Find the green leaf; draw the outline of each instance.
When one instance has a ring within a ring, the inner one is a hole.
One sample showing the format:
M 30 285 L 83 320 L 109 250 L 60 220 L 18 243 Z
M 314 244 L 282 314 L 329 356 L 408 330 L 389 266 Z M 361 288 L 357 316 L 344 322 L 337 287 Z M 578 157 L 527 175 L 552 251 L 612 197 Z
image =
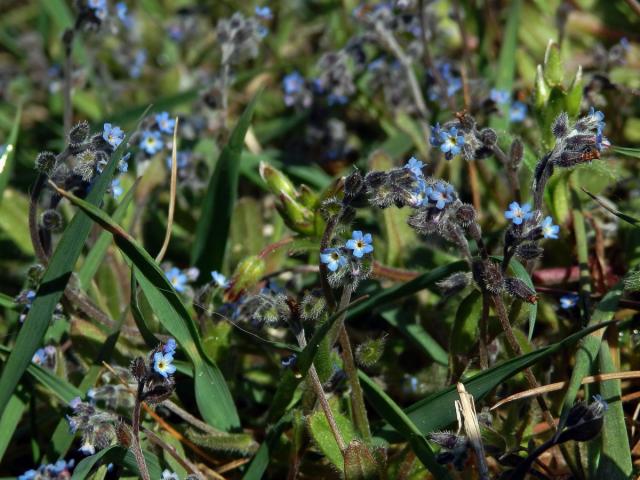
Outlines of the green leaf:
M 625 416 L 621 399 L 621 383 L 619 379 L 605 381 L 600 383 L 600 393 L 604 400 L 608 402 L 609 407 L 605 413 L 603 430 L 600 439 L 601 448 L 600 461 L 598 466 L 596 478 L 611 480 L 624 480 L 631 478 L 632 468 L 631 450 L 626 432 Z M 600 373 L 614 373 L 616 369 L 613 362 L 608 342 L 604 340 L 600 347 L 599 359 Z
M 83 212 L 78 211 L 65 230 L 50 260 L 39 287 L 34 301 L 20 330 L 13 349 L 6 363 L 0 378 L 0 411 L 4 411 L 10 398 L 25 370 L 30 364 L 33 355 L 41 343 L 56 306 L 61 298 L 76 262 L 81 252 L 92 225 L 91 221 Z M 119 159 L 120 147 L 114 153 L 103 172 L 98 178 L 90 192 L 85 203 L 92 208 L 100 202 L 110 184 Z M 125 145 L 127 141 L 122 141 L 121 148 Z
M 105 231 L 100 234 L 97 240 L 87 255 L 81 267 L 78 272 L 78 279 L 82 288 L 87 290 L 93 277 L 102 263 L 104 257 L 111 242 L 111 235 Z M 135 191 L 139 182 L 139 178 L 127 192 L 114 212 L 112 217 L 114 221 L 118 223 L 122 221 L 127 211 L 129 205 L 134 196 Z
M 344 459 L 342 454 L 323 411 L 317 408 L 308 418 L 308 426 L 311 437 L 316 445 L 333 465 L 340 471 L 344 471 Z M 355 438 L 355 430 L 350 420 L 343 414 L 338 409 L 335 402 L 332 402 L 331 408 L 337 426 L 346 444 L 348 444 Z
M 0 460 L 2 459 L 10 443 L 14 433 L 27 407 L 27 400 L 23 392 L 22 393 L 19 387 L 12 396 L 0 418 Z
M 125 448 L 120 446 L 110 446 L 84 459 L 78 463 L 73 472 L 71 480 L 83 480 L 89 476 L 94 468 L 102 464 L 106 465 L 112 463 L 126 467 L 130 471 L 139 475 L 138 467 L 134 455 L 131 450 Z M 146 451 L 142 451 L 149 471 L 150 478 L 155 479 L 159 479 L 162 475 L 158 457 Z
M 448 365 L 448 357 L 447 353 L 433 337 L 423 328 L 421 324 L 409 321 L 399 307 L 394 309 L 382 311 L 380 314 L 385 321 L 400 331 L 404 335 L 419 347 L 431 358 L 436 362 L 444 366 Z
M 516 358 L 511 359 L 479 373 L 463 382 L 467 391 L 472 394 L 477 402 L 502 383 L 516 374 L 553 354 L 561 351 L 582 338 L 614 322 L 607 322 L 597 325 L 591 326 L 569 336 L 559 342 Z M 420 401 L 405 410 L 409 417 L 423 435 L 446 427 L 456 420 L 454 401 L 458 399 L 458 395 L 455 384 Z
M 482 312 L 482 296 L 479 291 L 474 290 L 461 302 L 457 310 L 450 338 L 449 353 L 452 359 L 453 372 L 461 373 L 465 366 L 459 364 L 458 355 L 466 356 L 474 345 L 478 337 L 478 328 L 479 322 Z
M 24 213 L 28 211 L 29 201 L 25 195 L 10 187 L 5 189 L 3 196 L 4 200 L 0 209 L 0 227 L 24 255 L 31 257 L 35 256 L 30 236 L 28 222 L 28 216 Z
M 291 421 L 291 412 L 289 412 L 279 419 L 277 423 L 268 430 L 266 437 L 251 461 L 243 477 L 243 480 L 261 480 L 263 477 L 273 452 L 284 430 Z
M 518 36 L 518 32 L 522 7 L 522 0 L 515 0 L 511 2 L 509 10 L 497 66 L 496 75 L 494 80 L 496 89 L 511 92 L 516 68 L 516 53 Z M 493 116 L 490 124 L 493 129 L 506 130 L 509 122 L 509 105 L 506 101 L 503 105 L 499 105 L 502 115 L 500 116 Z
M 356 317 L 365 313 L 370 312 L 376 308 L 390 303 L 418 292 L 424 289 L 433 289 L 437 282 L 456 272 L 467 268 L 467 263 L 464 261 L 458 261 L 447 265 L 436 268 L 419 276 L 412 280 L 387 289 L 381 289 L 374 293 L 366 300 L 351 308 L 347 314 L 347 319 Z
M 409 442 L 414 452 L 427 469 L 438 479 L 449 479 L 450 477 L 447 470 L 436 461 L 435 456 L 429 444 L 425 439 L 424 434 L 398 405 L 369 377 L 363 372 L 359 370 L 358 374 L 364 393 L 368 401 L 373 407 L 379 415 L 383 418 Z
M 583 188 L 581 190 L 594 200 L 603 208 L 612 214 L 637 228 L 640 228 L 640 220 L 633 217 L 625 214 L 614 209 L 606 205 L 600 198 L 586 190 Z
M 4 143 L 4 150 L 0 151 L 0 205 L 2 202 L 4 191 L 12 174 L 15 155 L 16 146 L 22 113 L 22 105 L 21 102 L 18 106 L 14 119 L 12 129 Z
M 116 244 L 125 256 L 134 266 L 135 277 L 159 320 L 185 351 L 194 365 L 195 390 L 198 407 L 205 420 L 212 425 L 223 430 L 239 427 L 239 418 L 232 398 L 222 374 L 213 361 L 207 357 L 203 350 L 197 329 L 190 315 L 170 282 L 154 260 L 131 236 L 112 220 L 105 212 L 65 191 L 57 191 L 83 210 L 90 218 L 112 234 Z M 212 402 L 213 397 L 216 401 Z
M 531 279 L 525 267 L 520 262 L 515 259 L 512 259 L 509 265 L 512 274 L 521 280 L 530 288 L 535 292 L 535 288 Z M 537 316 L 537 310 L 538 306 L 537 303 L 527 303 L 529 327 L 528 336 L 528 340 L 531 341 Z
M 623 147 L 613 146 L 612 148 L 615 152 L 620 154 L 623 155 L 635 158 L 640 158 L 640 148 L 635 148 Z
M 191 264 L 199 268 L 201 279 L 207 277 L 212 270 L 221 270 L 226 251 L 232 215 L 236 198 L 241 156 L 245 136 L 250 124 L 258 97 L 259 91 L 246 108 L 233 131 L 227 144 L 221 152 L 209 182 L 199 220 L 197 226 L 191 254 Z

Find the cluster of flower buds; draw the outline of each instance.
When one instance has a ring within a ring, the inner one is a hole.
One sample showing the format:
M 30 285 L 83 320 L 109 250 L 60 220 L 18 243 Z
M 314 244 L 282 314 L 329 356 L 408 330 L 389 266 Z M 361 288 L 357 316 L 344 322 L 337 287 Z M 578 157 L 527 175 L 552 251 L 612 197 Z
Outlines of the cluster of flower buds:
M 175 388 L 175 384 L 173 376 L 177 368 L 173 364 L 174 357 L 177 345 L 174 339 L 170 338 L 166 343 L 160 345 L 150 352 L 147 362 L 141 356 L 134 359 L 130 367 L 130 371 L 134 378 L 138 383 L 138 401 L 144 401 L 148 403 L 159 403 L 168 398 L 173 392 Z
M 493 154 L 498 139 L 497 134 L 493 129 L 489 128 L 478 129 L 475 119 L 470 115 L 466 113 L 458 114 L 458 119 L 447 122 L 441 126 L 439 123 L 431 127 L 431 135 L 429 139 L 431 145 L 439 149 L 444 153 L 445 159 L 450 160 L 455 156 L 460 155 L 468 161 L 482 159 L 488 157 Z
M 112 444 L 116 437 L 116 425 L 119 421 L 117 416 L 111 413 L 99 409 L 91 403 L 82 401 L 78 396 L 69 403 L 74 413 L 66 416 L 69 426 L 70 433 L 81 433 L 82 438 L 80 451 L 86 455 L 92 455 L 98 450 L 104 449 Z
M 602 135 L 605 126 L 604 115 L 601 111 L 595 111 L 592 106 L 590 112 L 570 125 L 567 113 L 563 112 L 557 117 L 552 126 L 552 132 L 556 140 L 556 144 L 549 157 L 548 161 L 553 165 L 559 167 L 570 167 L 589 162 L 600 157 L 600 152 L 610 146 L 608 139 Z
M 241 12 L 236 12 L 229 18 L 223 19 L 218 22 L 216 30 L 217 39 L 222 52 L 222 64 L 227 65 L 236 64 L 246 59 L 257 57 L 259 45 L 268 32 L 255 16 L 247 18 Z
M 18 480 L 66 480 L 71 478 L 72 471 L 75 465 L 75 460 L 72 459 L 68 461 L 61 459 L 56 462 L 51 464 L 44 464 L 35 469 L 31 469 L 18 476 Z
M 469 456 L 469 452 L 471 445 L 468 438 L 464 435 L 458 434 L 448 431 L 442 431 L 440 432 L 433 432 L 429 434 L 429 439 L 441 447 L 441 451 L 437 454 L 436 459 L 440 464 L 452 464 L 458 471 L 462 471 Z

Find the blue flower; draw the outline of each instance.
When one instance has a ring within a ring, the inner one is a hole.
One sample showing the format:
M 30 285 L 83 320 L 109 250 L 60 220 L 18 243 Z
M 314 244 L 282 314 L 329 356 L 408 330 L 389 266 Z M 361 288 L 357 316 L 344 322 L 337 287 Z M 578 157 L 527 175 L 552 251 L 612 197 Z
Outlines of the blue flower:
M 38 474 L 37 470 L 31 469 L 18 476 L 18 480 L 34 480 Z
M 213 282 L 217 287 L 225 289 L 229 287 L 229 282 L 227 278 L 222 274 L 217 271 L 212 271 L 211 274 L 213 281 Z
M 301 92 L 304 87 L 305 82 L 304 78 L 297 70 L 283 77 L 282 86 L 284 93 L 284 97 L 285 105 L 290 106 L 294 105 L 296 101 L 296 96 Z
M 559 227 L 558 225 L 553 225 L 553 220 L 551 216 L 547 216 L 541 223 L 540 225 L 542 228 L 543 237 L 549 239 L 558 239 Z
M 503 104 L 509 101 L 510 95 L 509 91 L 496 89 L 491 89 L 490 94 L 490 99 L 494 102 L 498 104 Z
M 83 444 L 78 450 L 81 452 L 85 455 L 91 455 L 95 454 L 95 445 L 94 445 L 87 440 L 85 440 Z
M 525 103 L 518 101 L 514 101 L 511 105 L 509 113 L 509 117 L 511 122 L 516 123 L 522 122 L 525 120 L 527 112 L 527 106 Z
M 118 198 L 123 194 L 123 188 L 119 179 L 113 179 L 111 185 L 111 190 L 113 197 L 117 199 Z
M 294 353 L 281 359 L 281 365 L 285 368 L 289 368 L 294 367 L 297 361 L 297 355 Z
M 165 273 L 166 278 L 168 279 L 177 292 L 184 292 L 186 288 L 187 277 L 181 270 L 176 267 L 173 267 Z
M 72 417 L 68 415 L 65 415 L 67 421 L 69 426 L 69 433 L 74 434 L 77 432 L 79 426 L 76 420 Z
M 101 20 L 105 19 L 108 13 L 106 0 L 88 0 L 87 5 L 93 12 L 96 17 Z
M 188 164 L 191 156 L 190 152 L 182 151 L 178 151 L 176 155 L 176 161 L 178 170 L 184 169 Z M 172 159 L 171 155 L 168 155 L 166 161 L 167 168 L 171 169 Z
M 327 264 L 327 268 L 331 271 L 334 272 L 347 263 L 346 258 L 342 254 L 339 249 L 335 248 L 327 248 L 322 251 L 320 255 L 320 259 L 322 263 Z
M 135 54 L 132 64 L 130 68 L 129 73 L 132 78 L 138 78 L 141 76 L 143 67 L 146 62 L 147 56 L 146 50 L 140 48 Z
M 177 348 L 177 344 L 174 338 L 169 338 L 165 344 L 163 345 L 163 349 L 162 349 L 165 354 L 169 354 L 174 355 Z
M 452 156 L 458 155 L 460 153 L 462 145 L 464 145 L 465 141 L 464 136 L 458 134 L 457 127 L 451 127 L 448 132 L 441 130 L 440 133 L 440 138 L 441 142 L 440 149 L 443 153 L 448 154 Z
M 102 136 L 104 140 L 108 142 L 114 149 L 118 147 L 124 139 L 124 133 L 122 129 L 118 126 L 114 126 L 110 123 L 105 123 L 103 126 L 103 132 Z
M 140 146 L 148 155 L 153 155 L 162 149 L 164 145 L 160 132 L 154 131 L 145 130 L 142 134 L 142 138 L 140 142 Z
M 124 26 L 128 29 L 132 27 L 134 23 L 132 18 L 128 14 L 128 10 L 127 5 L 123 2 L 118 2 L 116 5 L 116 12 L 117 16 Z
M 270 20 L 274 17 L 273 16 L 271 9 L 267 6 L 259 7 L 261 6 L 256 6 L 255 11 L 255 15 L 259 18 L 265 20 Z
M 423 175 L 422 170 L 423 166 L 423 162 L 416 159 L 415 157 L 411 157 L 407 163 L 407 164 L 403 167 L 408 169 L 418 177 L 422 177 Z
M 47 359 L 47 355 L 44 349 L 40 347 L 34 354 L 32 358 L 32 362 L 38 365 L 42 365 L 46 363 Z
M 427 192 L 429 197 L 432 201 L 436 202 L 436 207 L 441 210 L 455 199 L 455 192 L 453 186 L 445 182 L 439 181 L 432 187 L 428 187 Z
M 600 404 L 600 405 L 605 412 L 607 411 L 609 407 L 608 403 L 604 400 L 600 394 L 596 394 L 592 396 L 593 401 L 596 403 Z
M 560 299 L 560 305 L 562 309 L 570 309 L 578 305 L 579 296 L 576 294 L 572 293 L 564 295 Z
M 366 254 L 371 253 L 374 249 L 372 242 L 372 236 L 368 233 L 363 235 L 362 231 L 357 230 L 352 232 L 352 238 L 346 242 L 345 247 L 351 250 L 354 257 L 358 258 L 362 258 Z
M 521 225 L 525 221 L 531 219 L 533 215 L 531 212 L 531 207 L 529 204 L 525 204 L 522 206 L 517 202 L 513 201 L 509 206 L 509 210 L 505 211 L 504 215 L 507 220 L 512 220 L 515 225 Z
M 128 162 L 131 156 L 131 155 L 130 151 L 127 154 L 122 157 L 118 164 L 117 168 L 119 173 L 126 173 L 128 170 Z
M 153 359 L 153 367 L 156 372 L 165 378 L 172 374 L 176 371 L 176 367 L 172 364 L 173 360 L 173 354 L 171 353 L 164 354 L 161 352 L 155 352 Z
M 175 125 L 175 119 L 171 118 L 168 112 L 164 111 L 155 115 L 155 120 L 161 132 L 169 134 L 173 133 Z
M 82 402 L 81 398 L 79 396 L 75 396 L 69 403 L 69 407 L 75 410 L 79 407 Z
M 429 140 L 429 141 L 431 145 L 436 147 L 440 147 L 442 144 L 441 138 L 442 130 L 439 123 L 435 123 L 437 124 L 433 126 L 431 126 L 431 134 Z
M 423 177 L 419 177 L 415 189 L 411 193 L 408 201 L 409 205 L 415 208 L 422 207 L 427 205 L 429 201 L 429 194 L 432 189 L 428 187 Z

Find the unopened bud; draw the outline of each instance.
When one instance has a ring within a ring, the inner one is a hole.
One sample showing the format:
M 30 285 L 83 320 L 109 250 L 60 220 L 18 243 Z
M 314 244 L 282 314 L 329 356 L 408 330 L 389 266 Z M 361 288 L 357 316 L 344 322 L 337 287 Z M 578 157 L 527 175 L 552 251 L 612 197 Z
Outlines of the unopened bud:
M 505 287 L 507 292 L 511 295 L 519 299 L 527 302 L 533 304 L 537 303 L 537 295 L 535 291 L 530 287 L 522 280 L 518 278 L 511 277 L 505 279 Z
M 264 260 L 258 256 L 250 256 L 238 264 L 233 276 L 233 288 L 235 292 L 238 292 L 245 289 L 250 286 L 256 284 L 264 274 L 266 266 Z
M 64 222 L 62 217 L 59 212 L 53 209 L 48 209 L 42 213 L 41 218 L 41 224 L 44 229 L 51 232 L 58 232 L 63 229 Z
M 314 215 L 311 211 L 283 192 L 279 196 L 280 202 L 276 205 L 285 222 L 291 229 L 299 233 L 307 235 L 313 235 L 315 231 L 314 222 Z
M 70 129 L 69 136 L 69 142 L 71 145 L 75 145 L 83 143 L 88 139 L 90 133 L 90 129 L 88 121 L 82 121 Z
M 39 153 L 36 159 L 35 168 L 42 173 L 50 177 L 57 163 L 56 156 L 51 152 L 45 151 Z
M 261 161 L 259 167 L 260 176 L 265 182 L 272 193 L 278 196 L 282 193 L 290 197 L 296 198 L 297 194 L 296 190 L 293 184 L 286 175 L 277 169 L 265 162 Z
M 359 345 L 356 349 L 356 359 L 359 364 L 364 367 L 372 367 L 379 361 L 383 354 L 386 341 L 385 336 L 377 339 L 370 339 Z

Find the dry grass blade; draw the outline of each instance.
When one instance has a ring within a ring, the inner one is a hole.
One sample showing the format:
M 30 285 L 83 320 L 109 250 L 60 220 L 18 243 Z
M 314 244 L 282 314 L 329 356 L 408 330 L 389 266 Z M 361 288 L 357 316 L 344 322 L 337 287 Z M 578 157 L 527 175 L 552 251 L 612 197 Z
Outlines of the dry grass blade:
M 510 402 L 554 391 L 561 390 L 569 385 L 569 381 L 564 381 L 542 386 L 514 394 L 498 402 L 489 409 L 494 410 Z M 620 380 L 640 378 L 640 371 L 631 371 L 629 372 L 618 372 L 584 377 L 581 383 L 586 384 L 594 383 L 608 380 L 621 379 Z
M 177 186 L 177 135 L 179 120 L 176 116 L 173 136 L 171 162 L 170 196 L 167 224 L 165 236 L 161 250 L 156 257 L 156 261 L 160 263 L 166 253 L 170 241 L 175 209 L 176 194 Z
M 486 459 L 482 438 L 476 412 L 473 396 L 467 392 L 463 384 L 458 382 L 457 389 L 460 399 L 455 401 L 456 413 L 458 417 L 459 431 L 464 425 L 464 431 L 473 447 L 476 454 L 478 470 L 481 479 L 490 479 Z

